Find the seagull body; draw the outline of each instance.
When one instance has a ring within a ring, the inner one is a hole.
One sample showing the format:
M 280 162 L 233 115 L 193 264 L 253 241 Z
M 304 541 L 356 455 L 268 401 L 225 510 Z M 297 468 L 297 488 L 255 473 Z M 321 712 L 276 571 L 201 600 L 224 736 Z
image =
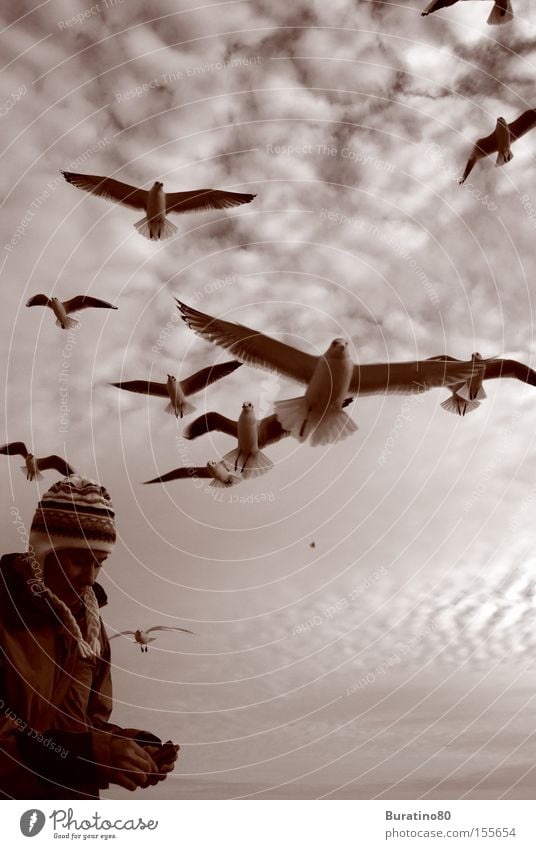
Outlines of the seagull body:
M 149 637 L 149 634 L 154 631 L 176 631 L 189 634 L 193 634 L 193 632 L 187 629 L 177 627 L 165 626 L 155 626 L 144 631 L 140 629 L 134 631 L 130 630 L 119 632 L 110 637 L 110 640 L 118 636 L 126 635 L 130 635 L 134 636 L 134 641 L 140 645 L 141 651 L 143 653 L 148 651 L 148 643 L 156 640 L 156 637 Z
M 170 214 L 194 213 L 209 210 L 227 208 L 251 202 L 256 195 L 211 189 L 201 189 L 185 192 L 165 193 L 162 182 L 156 181 L 148 191 L 135 187 L 114 179 L 100 176 L 79 174 L 62 170 L 63 177 L 71 184 L 90 193 L 144 212 L 146 216 L 133 224 L 140 234 L 151 240 L 167 239 L 177 233 L 177 228 L 166 216 Z
M 275 414 L 257 421 L 253 404 L 247 402 L 242 405 L 242 410 L 238 421 L 233 421 L 216 412 L 210 412 L 200 417 L 188 425 L 183 434 L 186 439 L 193 439 L 212 431 L 224 432 L 238 440 L 238 447 L 224 456 L 223 460 L 233 467 L 235 471 L 239 469 L 245 479 L 256 477 L 265 473 L 273 466 L 272 461 L 260 450 L 267 445 L 275 443 L 288 434 L 283 429 Z
M 180 382 L 174 375 L 168 374 L 166 383 L 139 380 L 113 383 L 111 385 L 117 388 L 158 397 L 166 397 L 170 400 L 165 411 L 179 418 L 194 412 L 196 408 L 186 400 L 187 396 L 194 395 L 211 384 L 230 374 L 242 365 L 239 361 L 234 360 L 204 368 Z
M 478 161 L 496 152 L 498 154 L 496 164 L 502 165 L 514 158 L 509 146 L 536 126 L 536 109 L 531 109 L 526 111 L 514 121 L 509 124 L 501 116 L 497 120 L 495 130 L 488 136 L 477 140 L 467 162 L 460 184 L 463 184 Z
M 464 381 L 449 387 L 453 396 L 440 404 L 446 410 L 463 416 L 477 408 L 481 400 L 487 397 L 482 385 L 484 380 L 503 378 L 510 378 L 517 379 L 530 385 L 536 386 L 536 371 L 525 365 L 515 360 L 496 358 L 498 357 L 484 358 L 475 352 L 472 356 L 473 373 Z M 461 363 L 465 362 L 446 355 L 430 358 L 430 359 L 444 364 L 449 363 Z
M 240 483 L 243 479 L 242 475 L 238 472 L 234 472 L 230 466 L 223 460 L 218 461 L 209 461 L 206 466 L 198 467 L 181 467 L 149 481 L 145 481 L 144 484 L 160 483 L 164 483 L 171 480 L 196 479 L 201 478 L 212 479 L 210 486 L 215 487 L 228 487 Z
M 510 22 L 513 18 L 513 12 L 510 0 L 495 0 L 492 10 L 487 20 L 488 25 L 498 25 Z M 453 5 L 459 0 L 433 0 L 423 11 L 420 15 L 426 16 L 439 10 Z
M 27 480 L 31 481 L 35 479 L 40 480 L 43 478 L 42 471 L 53 469 L 66 477 L 76 473 L 74 469 L 62 458 L 56 455 L 51 455 L 42 458 L 38 458 L 27 450 L 25 443 L 21 442 L 11 442 L 0 447 L 0 454 L 7 455 L 21 455 L 25 460 L 25 465 L 20 467 L 23 472 L 26 476 Z
M 105 301 L 89 296 L 77 296 L 69 300 L 63 302 L 56 297 L 50 298 L 43 294 L 38 294 L 29 299 L 26 305 L 27 307 L 38 306 L 42 306 L 50 308 L 54 313 L 56 317 L 56 325 L 64 329 L 69 329 L 79 326 L 79 321 L 69 318 L 69 314 L 78 311 L 89 308 L 103 308 L 116 310 L 117 307 Z
M 221 346 L 246 363 L 273 371 L 307 386 L 305 396 L 278 402 L 274 405 L 277 417 L 283 428 L 302 442 L 310 435 L 312 445 L 331 442 L 349 435 L 357 430 L 357 425 L 342 411 L 349 401 L 348 396 L 393 393 L 419 393 L 435 387 L 463 382 L 473 374 L 473 364 L 430 360 L 357 366 L 350 360 L 346 340 L 335 339 L 323 356 L 316 357 L 242 325 L 214 318 L 178 302 L 178 306 L 186 323 L 203 338 Z

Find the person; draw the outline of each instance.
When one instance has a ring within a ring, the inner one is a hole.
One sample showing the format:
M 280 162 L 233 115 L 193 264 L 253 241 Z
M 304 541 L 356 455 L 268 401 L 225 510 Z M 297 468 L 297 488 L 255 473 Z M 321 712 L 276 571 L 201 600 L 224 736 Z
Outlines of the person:
M 53 485 L 39 502 L 30 530 L 27 553 L 4 555 L 0 561 L 0 799 L 99 799 L 99 791 L 114 783 L 131 791 L 159 783 L 174 767 L 179 747 L 170 741 L 163 745 L 157 735 L 137 729 L 122 728 L 109 722 L 112 706 L 110 644 L 98 609 L 107 603 L 105 591 L 96 581 L 100 568 L 113 549 L 116 540 L 115 515 L 109 495 L 101 485 L 73 474 Z

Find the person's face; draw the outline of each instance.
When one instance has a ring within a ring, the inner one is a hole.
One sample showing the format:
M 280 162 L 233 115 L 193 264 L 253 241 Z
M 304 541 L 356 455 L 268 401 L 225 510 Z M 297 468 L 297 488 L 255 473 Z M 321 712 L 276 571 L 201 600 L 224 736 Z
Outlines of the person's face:
M 46 557 L 43 566 L 43 580 L 47 587 L 56 595 L 69 606 L 77 603 L 83 591 L 94 584 L 97 579 L 102 564 L 106 559 L 109 553 L 89 548 L 81 549 L 67 549 L 50 552 Z

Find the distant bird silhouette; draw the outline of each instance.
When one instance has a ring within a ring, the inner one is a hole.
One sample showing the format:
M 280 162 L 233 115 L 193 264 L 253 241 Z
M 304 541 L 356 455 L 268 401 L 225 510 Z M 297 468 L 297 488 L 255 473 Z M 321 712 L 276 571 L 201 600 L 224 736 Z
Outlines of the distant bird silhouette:
M 56 455 L 51 455 L 41 458 L 37 458 L 27 450 L 25 443 L 21 442 L 11 442 L 0 447 L 0 454 L 7 455 L 21 455 L 25 460 L 25 465 L 20 467 L 30 482 L 35 479 L 40 480 L 43 478 L 42 471 L 54 469 L 61 475 L 66 477 L 76 473 L 74 469 L 62 458 Z
M 93 297 L 80 295 L 63 302 L 56 297 L 50 298 L 43 294 L 38 294 L 29 299 L 25 306 L 29 307 L 38 306 L 48 307 L 53 311 L 56 316 L 56 324 L 63 329 L 68 329 L 78 326 L 79 322 L 74 319 L 69 318 L 67 314 L 90 308 L 103 308 L 116 310 L 117 307 L 105 301 Z
M 449 387 L 453 395 L 441 403 L 441 407 L 450 412 L 463 416 L 477 408 L 481 400 L 487 397 L 482 385 L 484 380 L 503 378 L 517 379 L 530 385 L 536 386 L 536 371 L 525 365 L 515 360 L 494 357 L 484 358 L 478 353 L 474 353 L 472 357 L 473 373 L 464 381 Z M 440 355 L 429 359 L 441 363 L 462 363 L 466 362 L 447 355 Z
M 140 645 L 141 651 L 143 653 L 148 651 L 148 643 L 156 640 L 158 638 L 147 636 L 154 631 L 173 631 L 186 633 L 192 635 L 194 632 L 184 628 L 168 626 L 154 626 L 146 630 L 139 629 L 134 631 L 130 630 L 126 630 L 115 634 L 110 637 L 111 640 L 118 636 L 129 635 L 134 636 L 134 641 Z
M 311 436 L 311 445 L 325 444 L 346 437 L 357 430 L 357 425 L 342 411 L 352 394 L 416 393 L 440 386 L 463 382 L 473 374 L 473 363 L 418 361 L 369 365 L 354 365 L 349 355 L 346 340 L 336 338 L 322 356 L 311 355 L 242 325 L 218 319 L 202 313 L 178 301 L 178 306 L 187 325 L 202 337 L 232 352 L 234 356 L 252 365 L 278 372 L 284 376 L 308 386 L 304 396 L 276 402 L 273 407 L 283 429 L 302 442 Z
M 313 541 L 309 543 L 309 547 L 312 549 L 315 549 L 316 547 L 316 543 Z
M 162 182 L 156 181 L 149 191 L 135 187 L 111 178 L 61 171 L 67 181 L 76 187 L 95 195 L 145 212 L 146 216 L 133 225 L 139 233 L 149 239 L 156 240 L 169 238 L 177 232 L 177 227 L 165 217 L 170 214 L 195 213 L 210 210 L 227 208 L 251 202 L 257 195 L 212 189 L 199 189 L 191 191 L 168 193 L 164 192 Z
M 230 466 L 223 460 L 218 461 L 209 461 L 206 466 L 198 467 L 181 467 L 148 481 L 143 482 L 146 484 L 162 483 L 174 480 L 181 480 L 201 478 L 204 479 L 212 479 L 210 486 L 215 487 L 228 487 L 240 483 L 243 479 L 242 475 L 238 472 L 234 472 Z
M 498 25 L 510 22 L 513 18 L 513 12 L 510 0 L 494 0 L 494 4 L 491 12 L 487 20 L 488 25 Z M 454 5 L 459 0 L 433 0 L 420 15 L 425 16 L 447 7 Z
M 283 428 L 275 415 L 268 416 L 258 421 L 255 414 L 254 405 L 246 401 L 242 406 L 242 410 L 238 421 L 234 421 L 216 412 L 209 412 L 189 424 L 183 434 L 186 439 L 193 439 L 212 431 L 219 431 L 227 434 L 238 440 L 238 447 L 223 456 L 223 460 L 235 470 L 239 470 L 245 479 L 256 477 L 265 473 L 273 466 L 272 461 L 260 450 L 268 445 L 272 444 L 289 435 Z
M 513 157 L 510 147 L 511 144 L 531 130 L 536 126 L 536 109 L 529 109 L 509 125 L 503 117 L 498 118 L 493 132 L 488 136 L 477 140 L 469 157 L 462 177 L 459 182 L 463 184 L 479 160 L 497 152 L 496 165 L 500 166 L 510 161 Z
M 166 412 L 181 418 L 195 411 L 196 407 L 186 401 L 186 397 L 197 393 L 211 384 L 230 374 L 242 365 L 240 361 L 234 360 L 204 368 L 189 377 L 179 381 L 172 375 L 168 374 L 166 383 L 139 380 L 111 383 L 112 386 L 128 391 L 160 397 L 168 397 L 170 403 L 166 406 Z

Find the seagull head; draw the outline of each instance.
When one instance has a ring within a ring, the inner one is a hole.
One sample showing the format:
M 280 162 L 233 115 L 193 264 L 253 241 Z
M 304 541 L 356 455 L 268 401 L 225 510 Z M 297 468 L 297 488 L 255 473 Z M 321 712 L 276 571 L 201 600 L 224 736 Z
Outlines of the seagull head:
M 335 338 L 331 343 L 326 355 L 330 357 L 341 358 L 346 357 L 348 345 L 347 341 L 341 338 Z
M 242 409 L 245 410 L 252 410 L 255 408 L 254 407 L 253 403 L 249 402 L 244 402 L 242 406 Z
M 154 186 L 154 188 L 157 188 L 162 189 L 163 187 L 163 182 L 157 181 L 155 181 Z
M 480 353 L 476 352 L 474 352 L 471 357 L 473 361 L 481 361 L 483 358 Z
M 168 374 L 167 376 L 168 382 L 174 383 L 176 382 L 176 378 L 174 375 Z
M 207 462 L 207 468 L 214 470 L 218 466 L 218 462 L 213 460 Z

